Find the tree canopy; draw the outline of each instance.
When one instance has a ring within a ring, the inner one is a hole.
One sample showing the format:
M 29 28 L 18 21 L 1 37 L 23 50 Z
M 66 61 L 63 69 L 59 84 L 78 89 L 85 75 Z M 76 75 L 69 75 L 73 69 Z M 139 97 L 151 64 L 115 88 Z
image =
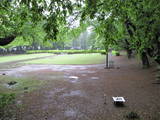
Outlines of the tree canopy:
M 61 26 L 67 23 L 67 18 L 68 18 L 70 14 L 74 13 L 74 8 L 78 8 L 81 4 L 81 0 L 75 3 L 70 0 L 64 0 L 66 1 L 60 0 L 1 0 L 0 5 L 0 29 L 1 27 L 0 36 L 0 45 L 6 45 L 10 43 L 14 38 L 18 36 L 22 36 L 24 31 L 23 30 L 24 25 L 29 24 L 34 28 L 39 22 L 43 22 L 43 26 L 42 26 L 46 34 L 44 41 L 45 40 L 52 40 L 56 39 L 58 33 Z
M 31 28 L 37 27 L 42 31 L 44 31 L 43 37 L 45 38 L 41 41 L 47 41 L 59 39 L 59 40 L 63 40 L 63 37 L 67 38 L 68 33 L 74 33 L 79 34 L 79 32 L 72 32 L 70 25 L 76 20 L 80 20 L 81 25 L 87 23 L 84 21 L 89 21 L 91 26 L 93 26 L 97 36 L 97 40 L 101 40 L 105 47 L 106 51 L 110 45 L 118 46 L 122 46 L 130 54 L 134 50 L 144 58 L 148 55 L 160 64 L 160 3 L 155 0 L 92 0 L 32 0 L 1 0 L 0 7 L 0 29 L 1 27 L 0 35 L 0 45 L 7 45 L 12 41 L 18 36 L 24 36 L 25 30 L 27 30 L 23 28 L 27 25 Z M 34 38 L 34 34 L 27 34 L 33 38 Z M 42 27 L 38 27 L 40 22 Z M 68 20 L 71 16 L 72 19 Z M 76 28 L 75 31 L 79 31 Z M 37 34 L 37 31 L 33 32 Z
M 123 47 L 129 50 L 127 51 L 134 50 L 142 56 L 147 54 L 148 55 L 153 58 L 159 63 L 160 63 L 160 4 L 158 1 L 154 0 L 153 1 L 147 0 L 95 0 L 97 1 L 91 0 L 87 0 L 86 2 L 86 6 L 84 7 L 82 19 L 87 19 L 89 18 L 98 21 L 98 26 L 94 26 L 98 29 L 98 32 L 105 38 L 105 42 L 104 42 L 106 47 L 110 45 L 119 45 L 124 42 Z

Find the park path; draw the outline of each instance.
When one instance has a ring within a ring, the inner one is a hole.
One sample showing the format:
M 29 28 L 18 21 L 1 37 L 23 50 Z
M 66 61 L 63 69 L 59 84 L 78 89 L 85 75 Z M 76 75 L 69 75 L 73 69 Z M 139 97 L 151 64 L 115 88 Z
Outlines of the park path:
M 129 60 L 124 56 L 112 56 L 112 60 L 114 61 L 115 67 L 114 69 L 104 69 L 105 64 L 97 65 L 33 65 L 28 65 L 13 69 L 13 70 L 26 76 L 31 76 L 49 82 L 45 85 L 39 89 L 31 92 L 27 92 L 19 95 L 17 99 L 17 104 L 21 104 L 22 106 L 17 112 L 18 120 L 125 120 L 125 115 L 133 111 L 139 115 L 142 120 L 159 120 L 160 116 L 160 86 L 152 83 L 154 80 L 155 68 L 146 69 L 142 69 L 139 62 L 134 59 Z M 126 102 L 124 107 L 115 107 L 112 101 L 112 96 L 122 96 L 126 98 Z

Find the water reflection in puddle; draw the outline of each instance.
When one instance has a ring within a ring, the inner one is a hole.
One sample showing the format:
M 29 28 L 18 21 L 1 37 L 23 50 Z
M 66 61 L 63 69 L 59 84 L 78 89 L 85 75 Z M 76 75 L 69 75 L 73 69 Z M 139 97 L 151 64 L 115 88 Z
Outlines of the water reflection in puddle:
M 21 73 L 18 73 L 14 74 L 9 74 L 12 75 L 17 78 L 19 78 L 23 76 Z
M 91 77 L 91 79 L 96 80 L 100 79 L 98 78 L 100 77 Z
M 104 65 L 87 65 L 83 66 L 85 65 L 24 65 L 26 66 L 22 66 L 6 70 L 6 71 L 8 74 L 12 74 L 12 75 L 16 73 L 23 72 L 37 71 L 42 70 L 49 69 L 55 71 L 62 71 L 77 70 L 78 68 L 79 72 L 82 71 L 81 73 L 95 73 L 95 71 L 87 71 L 87 68 L 97 67 L 98 66 L 98 67 L 101 66 L 100 67 Z M 1 70 L 0 72 L 2 72 Z
M 65 116 L 70 117 L 76 117 L 77 112 L 75 110 L 71 109 L 64 112 L 64 114 Z
M 96 71 L 86 70 L 82 70 L 84 71 L 79 71 L 79 73 L 84 74 L 90 73 L 88 74 L 96 73 Z
M 64 88 L 56 88 L 53 90 L 48 92 L 50 93 L 47 94 L 47 98 L 48 96 L 49 98 L 54 96 L 54 94 L 61 92 L 66 89 Z
M 77 80 L 72 80 L 69 82 L 74 83 L 80 82 Z
M 88 73 L 95 73 L 95 71 L 85 71 Z
M 86 74 L 82 74 L 82 76 L 88 76 Z
M 81 97 L 85 95 L 79 90 L 74 90 L 76 91 L 71 91 L 70 93 L 66 93 L 62 95 L 63 97 L 74 96 L 81 96 Z
M 80 78 L 77 76 L 68 76 L 70 77 L 66 76 L 66 78 L 69 78 L 69 81 L 73 83 L 75 83 L 79 82 L 78 79 Z
M 18 105 L 22 105 L 22 101 L 21 100 L 17 100 L 19 101 L 16 101 L 17 106 Z
M 55 76 L 51 75 L 53 76 L 47 76 L 48 78 L 55 79 L 63 79 L 65 78 L 61 75 L 53 75 Z M 45 75 L 45 77 L 46 77 L 46 76 Z
M 70 79 L 78 79 L 80 77 L 74 76 L 69 76 Z

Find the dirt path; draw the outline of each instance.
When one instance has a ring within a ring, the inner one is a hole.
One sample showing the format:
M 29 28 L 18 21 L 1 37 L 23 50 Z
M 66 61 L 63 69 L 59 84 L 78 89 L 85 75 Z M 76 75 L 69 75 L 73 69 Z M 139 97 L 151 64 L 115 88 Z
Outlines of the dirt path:
M 160 116 L 160 86 L 151 83 L 154 81 L 154 67 L 147 70 L 141 68 L 139 63 L 133 59 L 129 61 L 126 57 L 122 56 L 118 57 L 111 57 L 115 62 L 116 69 L 104 69 L 104 65 L 74 65 L 76 66 L 68 65 L 33 65 L 20 67 L 13 70 L 24 75 L 38 78 L 42 80 L 48 81 L 48 84 L 43 86 L 38 90 L 32 92 L 21 94 L 17 99 L 17 104 L 21 104 L 20 111 L 17 112 L 18 116 L 18 120 L 125 120 L 124 116 L 133 111 L 137 113 L 140 116 L 141 120 L 159 120 Z M 126 100 L 125 106 L 117 108 L 112 101 L 112 96 L 124 96 Z M 121 69 L 117 69 L 118 66 Z

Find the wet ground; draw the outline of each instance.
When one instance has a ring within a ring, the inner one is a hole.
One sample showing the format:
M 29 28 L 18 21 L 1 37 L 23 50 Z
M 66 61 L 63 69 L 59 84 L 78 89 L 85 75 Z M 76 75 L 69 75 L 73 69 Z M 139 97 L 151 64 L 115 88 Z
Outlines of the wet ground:
M 17 112 L 18 120 L 126 120 L 125 116 L 132 112 L 136 112 L 139 116 L 141 120 L 160 120 L 160 86 L 156 84 L 152 84 L 155 78 L 155 68 L 143 69 L 140 67 L 140 63 L 135 60 L 136 59 L 129 60 L 124 56 L 111 56 L 114 63 L 115 69 L 104 69 L 105 64 L 95 65 L 26 65 L 13 68 L 9 70 L 5 70 L 5 73 L 10 76 L 26 77 L 30 77 L 35 78 L 42 81 L 47 81 L 47 84 L 42 85 L 39 89 L 29 92 L 22 93 L 18 95 L 17 100 L 17 104 L 21 106 Z M 123 96 L 126 100 L 126 104 L 122 107 L 117 107 L 113 104 L 112 97 L 114 96 Z M 4 71 L 0 71 L 1 75 Z

